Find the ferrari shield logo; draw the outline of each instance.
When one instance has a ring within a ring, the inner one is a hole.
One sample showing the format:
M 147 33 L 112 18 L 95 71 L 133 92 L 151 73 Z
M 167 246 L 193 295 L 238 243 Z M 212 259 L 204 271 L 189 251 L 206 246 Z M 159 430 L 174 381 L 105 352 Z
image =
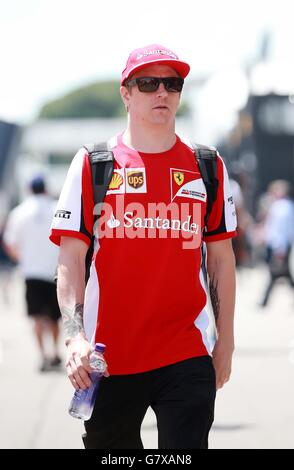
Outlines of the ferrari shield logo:
M 180 172 L 174 172 L 174 174 L 173 174 L 175 182 L 180 186 L 183 184 L 184 180 L 184 173 Z

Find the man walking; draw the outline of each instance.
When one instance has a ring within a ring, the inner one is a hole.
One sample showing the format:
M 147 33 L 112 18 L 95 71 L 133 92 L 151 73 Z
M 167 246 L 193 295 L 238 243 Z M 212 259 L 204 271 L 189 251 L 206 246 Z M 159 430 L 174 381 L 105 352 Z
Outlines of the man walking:
M 266 257 L 269 273 L 269 280 L 264 292 L 262 301 L 260 307 L 266 307 L 274 286 L 279 279 L 283 278 L 287 279 L 291 287 L 294 288 L 294 280 L 291 272 L 290 263 L 290 259 L 291 251 L 294 240 L 294 204 L 291 195 L 291 184 L 285 180 L 274 180 L 269 187 L 269 193 L 273 199 L 265 218 L 264 225 L 264 239 L 266 250 Z
M 90 277 L 85 288 L 85 257 L 91 241 L 94 222 L 93 213 L 94 207 L 91 170 L 87 149 L 79 150 L 72 163 L 62 191 L 52 227 L 51 240 L 60 245 L 58 280 L 58 298 L 63 318 L 67 349 L 67 373 L 74 387 L 85 389 L 90 385 L 89 355 L 94 341 L 105 343 L 109 376 L 102 379 L 93 414 L 90 420 L 85 422 L 84 444 L 86 448 L 142 448 L 140 429 L 147 407 L 152 406 L 157 418 L 160 449 L 208 448 L 208 432 L 213 422 L 215 391 L 229 379 L 233 349 L 233 319 L 235 290 L 234 259 L 230 240 L 235 234 L 236 224 L 234 208 L 225 167 L 221 157 L 217 156 L 218 191 L 206 225 L 207 194 L 192 147 L 175 133 L 175 118 L 185 78 L 191 68 L 166 47 L 151 45 L 131 52 L 122 75 L 120 93 L 129 117 L 126 130 L 108 143 L 115 158 L 113 174 L 104 201 L 103 212 L 95 229 L 95 242 Z M 211 297 L 218 334 L 212 357 L 206 334 L 207 322 L 205 285 L 201 269 L 201 240 L 207 241 L 207 264 Z
M 39 176 L 35 176 L 30 183 L 30 196 L 13 210 L 9 215 L 4 235 L 4 244 L 8 253 L 19 265 L 25 280 L 25 291 L 28 316 L 33 320 L 34 331 L 41 357 L 39 369 L 43 373 L 61 365 L 61 360 L 58 353 L 60 328 L 59 326 L 60 312 L 57 300 L 56 289 L 54 278 L 58 257 L 58 249 L 48 241 L 48 232 L 55 209 L 56 203 L 46 192 L 45 180 Z M 49 349 L 48 336 L 51 341 L 51 352 Z

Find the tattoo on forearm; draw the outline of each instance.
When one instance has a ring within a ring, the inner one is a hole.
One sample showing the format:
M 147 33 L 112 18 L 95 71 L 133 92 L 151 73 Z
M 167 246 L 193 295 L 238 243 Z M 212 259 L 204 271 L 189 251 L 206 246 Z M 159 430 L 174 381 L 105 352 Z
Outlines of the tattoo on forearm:
M 220 301 L 218 293 L 218 281 L 216 280 L 214 274 L 212 278 L 210 281 L 209 285 L 211 301 L 213 311 L 215 319 L 216 324 L 219 316 L 220 306 Z
M 65 307 L 61 308 L 61 310 L 63 321 L 65 335 L 67 338 L 71 338 L 75 337 L 79 333 L 84 331 L 83 322 L 83 314 L 84 304 L 76 304 L 74 308 L 69 308 Z

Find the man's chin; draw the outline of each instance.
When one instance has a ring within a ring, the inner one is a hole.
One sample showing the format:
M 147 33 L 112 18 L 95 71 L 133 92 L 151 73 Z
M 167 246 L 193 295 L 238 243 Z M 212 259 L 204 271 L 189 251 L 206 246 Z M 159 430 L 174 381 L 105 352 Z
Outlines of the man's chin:
M 156 108 L 152 111 L 154 111 L 152 114 L 152 121 L 153 121 L 159 124 L 163 124 L 168 123 L 171 119 L 172 118 L 170 110 L 168 108 L 164 108 L 160 109 Z

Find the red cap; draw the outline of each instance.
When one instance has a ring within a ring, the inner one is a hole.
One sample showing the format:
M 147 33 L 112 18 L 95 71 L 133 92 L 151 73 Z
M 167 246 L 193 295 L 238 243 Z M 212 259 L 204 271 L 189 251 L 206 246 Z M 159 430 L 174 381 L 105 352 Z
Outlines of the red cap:
M 186 62 L 180 61 L 178 57 L 175 53 L 164 47 L 160 45 L 156 44 L 152 44 L 145 47 L 136 49 L 130 53 L 126 66 L 122 73 L 121 85 L 133 74 L 138 71 L 147 66 L 153 64 L 158 64 L 167 65 L 173 68 L 183 79 L 187 76 L 190 70 L 190 66 Z

